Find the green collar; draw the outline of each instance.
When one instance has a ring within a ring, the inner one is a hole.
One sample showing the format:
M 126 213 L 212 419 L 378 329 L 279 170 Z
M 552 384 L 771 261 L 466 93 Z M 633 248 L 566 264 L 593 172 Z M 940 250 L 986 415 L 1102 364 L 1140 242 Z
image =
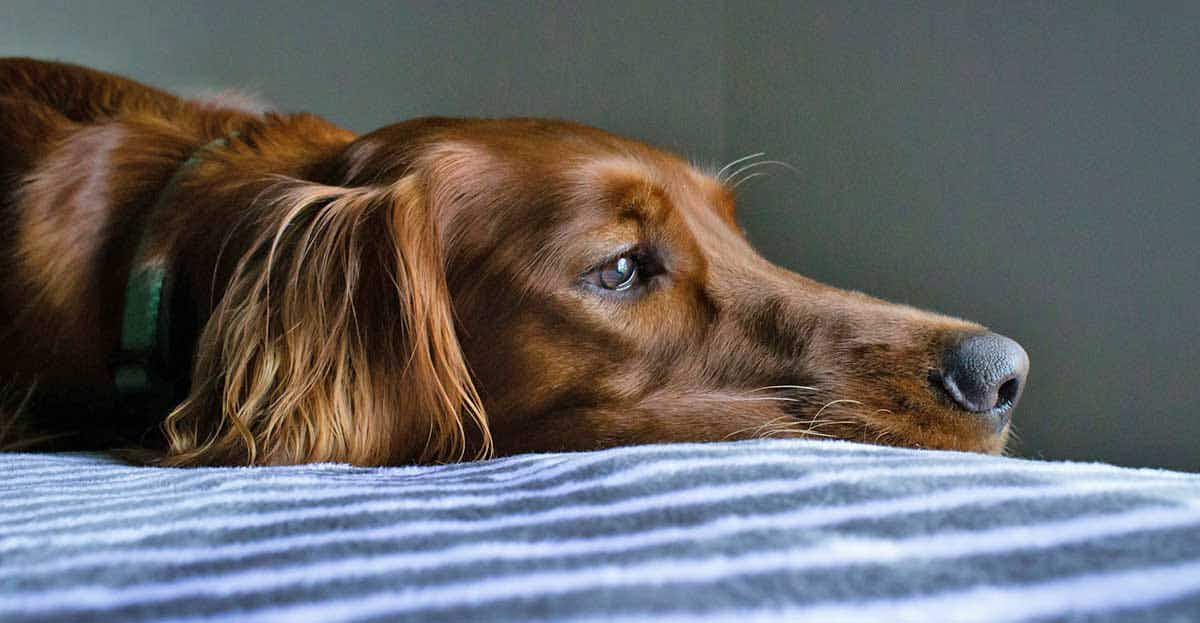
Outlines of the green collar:
M 171 408 L 180 397 L 179 385 L 186 382 L 187 370 L 177 368 L 190 366 L 190 360 L 180 366 L 182 339 L 190 339 L 181 335 L 171 335 L 175 276 L 169 259 L 152 253 L 151 237 L 152 223 L 183 178 L 202 160 L 205 153 L 214 149 L 226 147 L 240 133 L 234 132 L 227 137 L 218 138 L 197 149 L 176 171 L 168 181 L 156 202 L 147 213 L 147 224 L 142 233 L 125 288 L 119 349 L 112 355 L 111 362 L 117 399 L 121 408 L 139 410 L 152 409 L 158 411 Z

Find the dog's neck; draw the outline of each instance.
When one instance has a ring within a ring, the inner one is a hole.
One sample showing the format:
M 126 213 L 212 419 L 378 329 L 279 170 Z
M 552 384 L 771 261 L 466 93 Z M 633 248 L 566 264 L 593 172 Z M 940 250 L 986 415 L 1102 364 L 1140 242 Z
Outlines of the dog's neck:
M 316 117 L 302 114 L 240 119 L 200 134 L 184 161 L 172 168 L 155 196 L 139 208 L 141 224 L 123 239 L 137 252 L 128 260 L 118 338 L 110 362 L 114 395 L 129 416 L 152 415 L 161 417 L 186 395 L 192 381 L 193 356 L 207 319 L 222 297 L 231 271 L 244 253 L 252 227 L 237 226 L 261 218 L 261 211 L 275 209 L 275 205 L 261 201 L 270 188 L 287 179 L 299 180 L 322 174 L 327 162 L 354 138 L 352 134 Z M 215 132 L 226 133 L 213 140 Z
M 143 229 L 125 286 L 119 344 L 111 359 L 115 394 L 123 409 L 160 411 L 178 401 L 188 372 L 185 353 L 191 353 L 191 329 L 172 325 L 189 312 L 178 302 L 175 264 L 170 255 L 156 252 L 153 242 L 153 219 L 149 219 Z M 235 131 L 228 135 L 212 140 L 193 152 L 174 172 L 158 196 L 149 214 L 160 213 L 163 205 L 172 199 L 182 181 L 210 152 L 224 148 L 241 135 Z

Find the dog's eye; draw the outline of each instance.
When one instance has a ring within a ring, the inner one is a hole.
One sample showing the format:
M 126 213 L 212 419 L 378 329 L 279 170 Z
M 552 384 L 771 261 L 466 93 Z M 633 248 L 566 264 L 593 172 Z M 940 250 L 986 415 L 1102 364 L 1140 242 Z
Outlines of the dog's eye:
M 610 261 L 598 269 L 598 281 L 602 288 L 617 291 L 624 291 L 634 286 L 639 281 L 639 264 L 636 258 L 631 254 L 624 254 Z
M 600 264 L 594 265 L 580 277 L 581 282 L 594 291 L 606 291 L 623 296 L 637 294 L 647 290 L 657 277 L 665 272 L 655 251 L 640 247 L 628 248 Z

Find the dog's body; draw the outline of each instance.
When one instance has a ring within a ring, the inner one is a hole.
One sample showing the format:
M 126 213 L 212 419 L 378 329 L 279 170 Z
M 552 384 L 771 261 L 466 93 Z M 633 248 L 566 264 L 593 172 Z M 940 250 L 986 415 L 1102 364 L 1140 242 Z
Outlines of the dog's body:
M 190 102 L 122 78 L 70 65 L 12 59 L 0 61 L 0 294 L 0 382 L 14 391 L 36 386 L 28 419 L 37 433 L 91 430 L 75 442 L 107 445 L 101 432 L 163 428 L 160 462 L 179 465 L 348 461 L 364 465 L 445 460 L 496 452 L 595 448 L 628 443 L 817 435 L 905 445 L 997 452 L 1003 448 L 1027 364 L 1020 347 L 973 324 L 830 288 L 772 266 L 754 253 L 735 223 L 729 185 L 653 148 L 572 123 L 528 119 L 486 120 L 420 119 L 358 137 L 312 115 L 258 115 Z M 147 261 L 163 263 L 173 277 L 173 332 L 190 365 L 185 399 L 166 417 L 142 422 L 114 403 L 113 354 L 120 349 L 128 279 Z

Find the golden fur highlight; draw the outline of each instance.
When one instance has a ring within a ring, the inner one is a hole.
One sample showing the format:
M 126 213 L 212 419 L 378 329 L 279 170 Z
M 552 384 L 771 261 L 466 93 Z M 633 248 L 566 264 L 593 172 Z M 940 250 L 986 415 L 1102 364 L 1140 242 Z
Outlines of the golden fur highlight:
M 163 423 L 170 448 L 163 462 L 170 465 L 347 461 L 357 464 L 385 464 L 407 456 L 418 456 L 422 462 L 462 460 L 470 450 L 477 459 L 491 454 L 491 439 L 485 414 L 457 340 L 437 234 L 420 181 L 410 175 L 387 187 L 344 188 L 294 181 L 282 182 L 276 190 L 275 208 L 264 213 L 279 221 L 266 228 L 240 259 L 220 303 L 200 338 L 191 395 Z M 424 441 L 424 447 L 411 447 L 415 439 Z

